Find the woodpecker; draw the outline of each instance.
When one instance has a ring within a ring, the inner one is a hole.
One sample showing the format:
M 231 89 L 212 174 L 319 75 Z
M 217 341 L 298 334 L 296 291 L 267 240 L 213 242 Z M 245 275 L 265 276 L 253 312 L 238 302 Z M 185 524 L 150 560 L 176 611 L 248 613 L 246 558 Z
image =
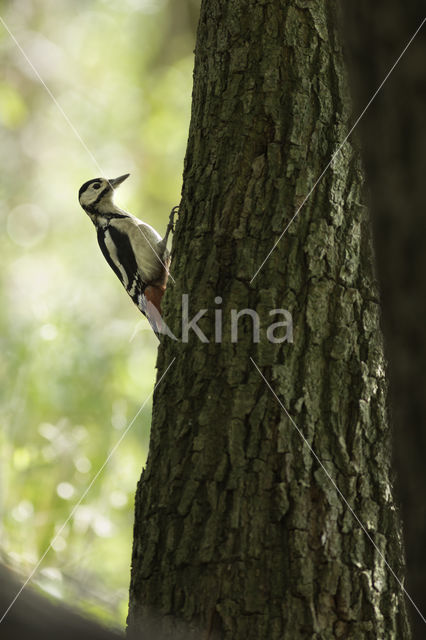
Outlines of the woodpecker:
M 165 324 L 161 319 L 161 300 L 165 292 L 169 272 L 170 254 L 167 248 L 168 237 L 173 228 L 174 217 L 178 207 L 172 209 L 164 238 L 152 227 L 114 204 L 114 191 L 131 174 L 125 174 L 113 179 L 97 178 L 84 182 L 79 191 L 79 203 L 92 221 L 97 231 L 97 237 L 100 248 L 106 260 L 117 276 L 133 301 L 142 313 L 146 316 L 157 336 L 164 332 Z

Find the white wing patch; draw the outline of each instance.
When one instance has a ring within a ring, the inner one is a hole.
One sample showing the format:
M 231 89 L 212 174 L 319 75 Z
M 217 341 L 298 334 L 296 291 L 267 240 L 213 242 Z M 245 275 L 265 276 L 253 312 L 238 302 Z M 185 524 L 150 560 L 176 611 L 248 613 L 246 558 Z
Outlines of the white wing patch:
M 132 282 L 131 287 L 127 289 L 128 292 L 132 299 L 135 297 L 137 291 L 140 286 L 139 278 L 137 277 L 135 277 Z
M 161 236 L 149 225 L 141 221 L 127 212 L 123 212 L 127 217 L 114 219 L 109 223 L 119 231 L 127 236 L 131 244 L 132 249 L 137 261 L 138 270 L 140 277 L 143 282 L 152 282 L 160 278 L 163 272 L 164 268 L 162 263 L 164 256 L 160 254 L 165 252 L 157 246 L 161 241 Z
M 129 283 L 127 273 L 120 262 L 118 258 L 116 246 L 112 239 L 108 229 L 106 229 L 104 236 L 105 245 L 112 260 L 121 274 L 121 279 L 124 286 L 127 290 Z

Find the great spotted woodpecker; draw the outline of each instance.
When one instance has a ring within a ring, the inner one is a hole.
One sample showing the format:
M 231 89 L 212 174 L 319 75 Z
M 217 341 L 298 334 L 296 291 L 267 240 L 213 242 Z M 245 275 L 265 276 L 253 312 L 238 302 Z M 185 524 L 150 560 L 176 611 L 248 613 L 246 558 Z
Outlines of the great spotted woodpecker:
M 79 202 L 94 224 L 97 230 L 98 243 L 105 258 L 134 302 L 149 321 L 156 334 L 162 333 L 161 300 L 165 292 L 169 272 L 170 254 L 167 248 L 168 237 L 173 228 L 174 216 L 178 207 L 172 209 L 164 238 L 159 235 L 155 229 L 115 205 L 113 200 L 114 190 L 131 174 L 126 174 L 114 179 L 95 178 L 84 183 L 79 190 Z

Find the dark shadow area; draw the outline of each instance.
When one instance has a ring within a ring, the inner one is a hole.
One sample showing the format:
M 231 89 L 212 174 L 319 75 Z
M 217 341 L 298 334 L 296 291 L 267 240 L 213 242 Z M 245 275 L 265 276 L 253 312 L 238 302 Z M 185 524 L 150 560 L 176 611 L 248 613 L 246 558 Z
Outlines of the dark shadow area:
M 361 140 L 370 198 L 382 302 L 382 321 L 389 365 L 390 399 L 393 419 L 395 467 L 404 528 L 407 569 L 407 590 L 421 611 L 426 615 L 426 504 L 425 500 L 426 476 L 425 453 L 426 447 L 426 237 L 425 187 L 426 183 L 426 92 L 425 71 L 426 49 L 426 26 L 423 26 L 390 76 L 357 128 L 356 134 Z M 360 0 L 345 4 L 345 38 L 354 96 L 354 121 L 364 108 L 425 17 L 424 4 L 416 1 L 409 3 Z M 425 638 L 425 624 L 410 604 L 414 639 Z
M 26 587 L 22 592 L 0 625 L 0 637 L 4 640 L 115 640 L 123 639 L 125 635 L 116 630 L 109 629 L 83 616 L 78 614 L 69 607 L 54 602 L 38 594 L 30 587 Z M 10 571 L 4 567 L 0 567 L 0 611 L 2 616 L 15 597 L 22 585 L 22 581 Z

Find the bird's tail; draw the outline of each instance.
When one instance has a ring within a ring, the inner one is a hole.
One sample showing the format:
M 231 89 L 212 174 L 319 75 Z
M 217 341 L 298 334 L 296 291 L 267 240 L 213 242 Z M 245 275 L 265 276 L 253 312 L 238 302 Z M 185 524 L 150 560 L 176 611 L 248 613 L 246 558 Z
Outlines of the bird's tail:
M 146 317 L 158 339 L 160 340 L 160 335 L 165 335 L 177 341 L 177 339 L 163 319 L 157 307 L 143 294 L 140 294 L 138 302 L 138 306 L 141 311 Z

